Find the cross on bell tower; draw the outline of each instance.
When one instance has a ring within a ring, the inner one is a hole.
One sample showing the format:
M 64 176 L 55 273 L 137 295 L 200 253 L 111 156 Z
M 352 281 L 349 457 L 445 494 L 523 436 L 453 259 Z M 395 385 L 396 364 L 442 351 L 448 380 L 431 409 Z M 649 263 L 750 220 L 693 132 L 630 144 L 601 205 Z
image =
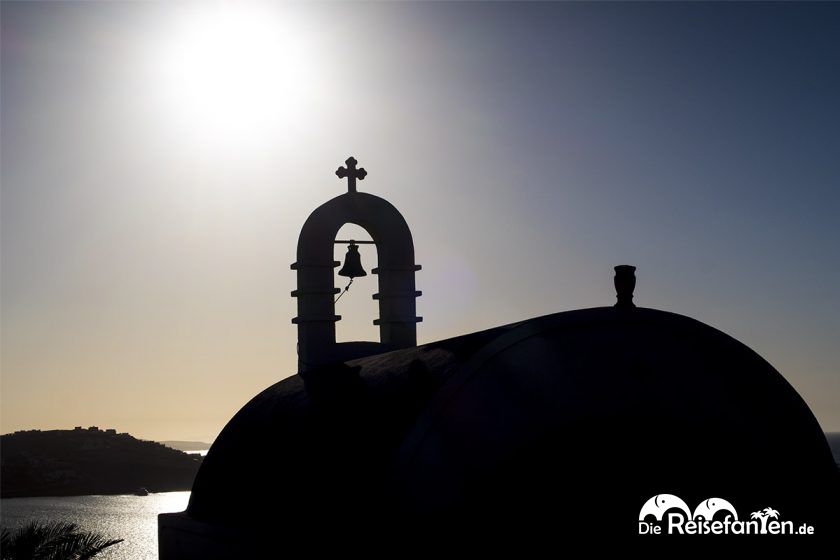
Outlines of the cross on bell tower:
M 347 178 L 348 188 L 348 192 L 355 193 L 356 192 L 356 179 L 362 180 L 366 177 L 367 173 L 364 168 L 355 168 L 358 162 L 354 157 L 350 156 L 345 162 L 347 167 L 339 167 L 335 173 L 340 178 Z

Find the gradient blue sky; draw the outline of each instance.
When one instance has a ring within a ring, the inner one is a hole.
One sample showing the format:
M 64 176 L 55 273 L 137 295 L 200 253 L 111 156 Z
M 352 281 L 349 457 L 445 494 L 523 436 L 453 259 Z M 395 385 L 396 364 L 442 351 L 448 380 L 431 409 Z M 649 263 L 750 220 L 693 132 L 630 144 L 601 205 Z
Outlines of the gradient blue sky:
M 766 3 L 357 3 L 329 4 L 2 2 L 2 431 L 98 424 L 157 439 L 211 439 L 237 409 L 261 389 L 296 371 L 292 264 L 299 230 L 310 211 L 345 188 L 332 172 L 352 153 L 370 173 L 359 188 L 387 198 L 402 211 L 414 233 L 419 272 L 421 343 L 556 311 L 613 304 L 612 265 L 637 265 L 636 303 L 689 315 L 731 334 L 766 357 L 799 390 L 827 432 L 840 427 L 840 3 Z M 374 276 L 358 280 L 339 306 L 341 340 L 374 339 Z M 376 256 L 361 249 L 368 268 Z

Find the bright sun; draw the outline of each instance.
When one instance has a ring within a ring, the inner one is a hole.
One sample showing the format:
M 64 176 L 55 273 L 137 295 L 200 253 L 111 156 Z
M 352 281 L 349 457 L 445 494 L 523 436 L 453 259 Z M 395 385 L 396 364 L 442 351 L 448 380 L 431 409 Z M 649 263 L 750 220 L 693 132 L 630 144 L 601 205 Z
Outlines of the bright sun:
M 153 63 L 161 101 L 170 122 L 208 145 L 249 149 L 262 138 L 278 133 L 299 121 L 302 112 L 318 93 L 315 53 L 300 23 L 273 5 L 222 2 L 199 4 L 180 14 L 158 46 Z

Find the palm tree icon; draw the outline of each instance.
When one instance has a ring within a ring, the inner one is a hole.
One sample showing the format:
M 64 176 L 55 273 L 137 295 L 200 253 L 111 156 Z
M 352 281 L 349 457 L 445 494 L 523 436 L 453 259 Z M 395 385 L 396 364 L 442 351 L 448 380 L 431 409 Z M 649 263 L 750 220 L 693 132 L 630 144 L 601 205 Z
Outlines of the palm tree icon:
M 760 534 L 767 534 L 767 521 L 769 518 L 778 519 L 779 516 L 779 512 L 773 508 L 767 507 L 762 510 L 751 513 L 750 518 L 753 519 L 758 519 L 761 521 L 761 525 Z

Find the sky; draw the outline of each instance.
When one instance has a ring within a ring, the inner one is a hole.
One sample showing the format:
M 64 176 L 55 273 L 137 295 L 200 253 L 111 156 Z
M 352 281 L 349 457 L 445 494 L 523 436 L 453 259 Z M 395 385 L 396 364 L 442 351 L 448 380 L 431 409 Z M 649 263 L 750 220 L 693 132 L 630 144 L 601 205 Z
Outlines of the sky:
M 636 304 L 686 314 L 736 337 L 774 365 L 805 399 L 826 432 L 840 429 L 840 3 L 250 3 L 152 2 L 3 2 L 0 72 L 0 285 L 1 295 L 0 432 L 96 425 L 151 439 L 212 440 L 238 408 L 263 389 L 295 372 L 295 256 L 298 232 L 311 210 L 347 189 L 333 172 L 352 154 L 369 173 L 357 188 L 389 199 L 406 217 L 416 246 L 420 344 L 563 310 L 614 304 L 613 265 L 637 266 Z M 378 340 L 374 275 L 358 279 L 337 305 L 339 340 Z M 361 246 L 363 265 L 373 269 L 376 252 Z M 338 236 L 366 237 L 356 226 L 345 226 Z

